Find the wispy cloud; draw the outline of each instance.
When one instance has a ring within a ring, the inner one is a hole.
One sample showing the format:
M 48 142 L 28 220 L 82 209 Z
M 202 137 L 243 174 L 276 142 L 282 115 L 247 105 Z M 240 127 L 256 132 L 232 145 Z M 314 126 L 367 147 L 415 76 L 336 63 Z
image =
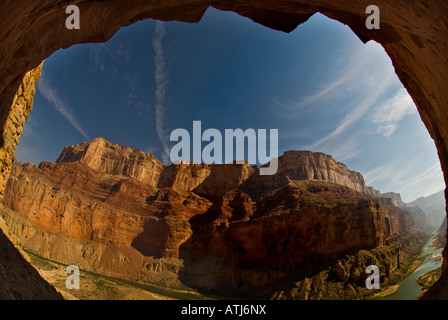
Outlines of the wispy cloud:
M 382 97 L 392 82 L 393 76 L 389 74 L 382 82 L 369 85 L 369 91 L 364 91 L 360 95 L 350 102 L 351 108 L 347 115 L 343 118 L 329 134 L 314 143 L 308 147 L 314 149 L 319 148 L 323 148 L 334 145 L 335 140 L 345 133 L 356 123 L 363 118 Z
M 39 134 L 38 125 L 31 115 L 26 122 L 24 127 L 23 132 L 16 150 L 15 157 L 18 161 L 25 162 L 29 162 L 37 164 L 47 155 L 45 154 L 46 144 L 41 143 Z
M 121 44 L 116 48 L 114 53 L 117 58 L 118 59 L 126 61 L 126 62 L 131 61 L 131 51 L 130 46 L 129 46 Z
M 142 99 L 139 87 L 140 82 L 142 82 L 141 77 L 137 72 L 133 72 L 133 68 L 123 68 L 123 66 L 131 66 L 133 59 L 132 49 L 131 45 L 119 44 L 109 42 L 98 44 L 92 44 L 89 54 L 89 58 L 93 66 L 89 71 L 101 74 L 103 81 L 109 85 L 111 90 L 117 90 L 125 92 L 121 97 L 123 103 L 123 107 L 134 108 L 138 116 L 146 120 L 150 120 L 151 106 L 147 103 L 147 99 Z
M 404 184 L 404 180 L 408 177 L 412 176 L 412 171 L 414 168 L 415 163 L 405 162 L 403 158 L 398 158 L 381 165 L 377 166 L 363 173 L 364 178 L 368 184 L 372 184 L 380 182 L 387 180 L 391 184 L 397 185 Z M 390 191 L 392 190 L 381 190 L 384 192 Z
M 413 114 L 417 112 L 416 107 L 412 99 L 408 93 L 405 88 L 401 88 L 401 89 L 397 91 L 396 95 L 384 102 L 380 106 L 373 115 L 371 121 L 378 125 L 376 132 L 386 137 L 388 137 L 394 133 L 398 126 L 399 121 L 403 119 L 405 116 Z
M 342 66 L 334 73 L 330 79 L 321 83 L 315 91 L 305 96 L 301 96 L 298 100 L 290 100 L 285 102 L 278 99 L 274 99 L 274 108 L 273 113 L 279 116 L 289 118 L 301 117 L 303 111 L 308 107 L 312 108 L 317 105 L 321 106 L 328 103 L 335 104 L 335 100 L 347 99 L 350 94 L 354 92 L 363 92 L 367 90 L 377 74 L 384 72 L 387 68 L 378 68 L 370 62 L 374 61 L 378 61 L 379 56 L 384 53 L 380 51 L 379 46 L 368 43 L 365 47 L 358 49 L 349 56 L 335 57 L 339 59 L 338 64 Z M 326 70 L 322 72 L 322 78 L 327 79 L 328 74 Z
M 325 125 L 332 125 L 328 133 L 307 146 L 306 149 L 328 152 L 340 161 L 345 161 L 358 155 L 360 142 L 353 132 L 355 125 L 360 123 L 381 101 L 396 79 L 393 69 L 380 58 L 383 53 L 375 46 L 365 46 L 353 53 L 351 57 L 345 57 L 345 62 L 332 80 L 322 85 L 318 91 L 307 96 L 298 101 L 295 106 L 299 112 L 304 108 L 319 108 L 321 113 L 328 112 L 335 115 L 333 120 Z M 336 120 L 340 114 L 344 115 L 342 119 Z M 377 64 L 372 64 L 372 61 L 382 61 Z M 284 105 L 283 110 L 287 111 Z M 289 110 L 291 118 L 291 110 Z
M 68 105 L 61 99 L 55 90 L 45 78 L 41 78 L 37 85 L 37 88 L 42 96 L 71 124 L 87 141 L 91 140 L 89 136 L 86 132 L 82 126 L 75 117 L 72 112 Z
M 109 78 L 113 76 L 114 77 L 118 75 L 117 63 L 130 62 L 132 58 L 131 55 L 131 47 L 127 45 L 121 44 L 115 46 L 108 42 L 106 43 L 94 44 L 90 50 L 89 54 L 89 58 L 96 66 L 102 72 Z
M 283 119 L 285 123 L 291 122 L 289 140 L 299 139 L 301 148 L 331 154 L 336 160 L 355 165 L 362 173 L 368 185 L 372 185 L 383 192 L 392 191 L 401 193 L 404 199 L 411 200 L 423 195 L 428 195 L 444 188 L 443 176 L 439 163 L 429 157 L 424 157 L 412 153 L 417 142 L 421 144 L 417 131 L 409 132 L 409 139 L 414 144 L 411 148 L 398 138 L 394 140 L 393 134 L 405 118 L 417 112 L 414 102 L 395 74 L 394 69 L 383 48 L 373 41 L 352 52 L 346 51 L 344 55 L 335 57 L 335 65 L 340 67 L 333 73 L 317 68 L 316 72 L 322 73 L 321 79 L 326 79 L 307 94 L 295 100 L 274 100 L 274 114 Z M 428 153 L 432 150 L 426 139 L 421 149 Z M 313 125 L 320 125 L 320 130 L 315 129 Z
M 421 164 L 419 159 L 414 159 L 404 154 L 403 156 L 394 160 L 378 166 L 363 173 L 366 183 L 369 185 L 377 184 L 378 185 L 389 186 L 389 189 L 381 190 L 381 192 L 393 191 L 401 194 L 405 202 L 409 202 L 421 196 L 427 196 L 437 192 L 445 188 L 445 185 L 441 168 L 440 162 L 436 162 L 425 166 Z
M 167 163 L 170 151 L 169 144 L 169 136 L 164 126 L 164 115 L 166 110 L 165 103 L 166 89 L 169 81 L 166 66 L 163 43 L 164 38 L 166 34 L 165 22 L 157 21 L 155 31 L 152 42 L 153 48 L 155 54 L 154 56 L 155 74 L 154 72 L 156 89 L 155 90 L 155 113 L 156 129 L 157 135 L 163 147 L 162 160 Z
M 107 43 L 99 43 L 101 44 L 97 44 L 91 49 L 90 54 L 90 58 L 101 71 L 103 73 L 105 69 L 104 54 L 109 51 L 108 48 Z
M 430 182 L 430 190 L 423 190 L 423 196 L 427 196 L 440 190 L 445 187 L 443 179 L 442 180 L 443 174 L 441 168 L 440 162 L 436 162 L 418 175 L 413 177 L 411 182 L 410 180 L 406 187 L 407 189 L 416 190 L 420 193 L 422 192 L 422 186 L 428 187 L 424 185 L 428 182 Z M 439 179 L 437 178 L 441 178 L 438 185 L 433 183 L 434 179 Z

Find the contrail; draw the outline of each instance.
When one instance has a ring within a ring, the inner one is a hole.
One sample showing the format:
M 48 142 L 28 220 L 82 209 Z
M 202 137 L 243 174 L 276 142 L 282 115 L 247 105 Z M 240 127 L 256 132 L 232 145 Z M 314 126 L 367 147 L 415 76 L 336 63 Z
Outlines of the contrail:
M 164 114 L 166 109 L 164 105 L 165 103 L 166 88 L 168 84 L 168 75 L 166 68 L 163 46 L 163 40 L 166 34 L 165 23 L 163 22 L 157 21 L 152 43 L 155 55 L 154 54 L 155 74 L 155 83 L 156 87 L 155 92 L 155 109 L 156 129 L 157 135 L 163 147 L 162 160 L 166 163 L 168 162 L 170 150 L 169 143 L 169 137 L 164 126 Z
M 59 97 L 55 91 L 48 82 L 44 79 L 39 79 L 41 80 L 37 83 L 37 87 L 42 96 L 50 103 L 51 103 L 58 112 L 78 131 L 87 141 L 91 140 L 89 136 L 76 119 L 72 113 L 69 107 L 67 107 L 63 101 Z

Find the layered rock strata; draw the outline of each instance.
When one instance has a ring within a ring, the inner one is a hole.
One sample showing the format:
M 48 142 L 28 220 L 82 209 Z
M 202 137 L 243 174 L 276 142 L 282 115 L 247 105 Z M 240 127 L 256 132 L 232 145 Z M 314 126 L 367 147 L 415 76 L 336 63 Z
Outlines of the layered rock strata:
M 5 191 L 3 214 L 12 231 L 20 238 L 26 248 L 46 258 L 66 264 L 74 264 L 86 270 L 135 281 L 148 281 L 174 285 L 180 280 L 189 285 L 208 291 L 219 290 L 223 292 L 267 296 L 275 283 L 283 283 L 300 278 L 309 267 L 306 261 L 326 261 L 344 253 L 387 245 L 392 238 L 406 233 L 413 229 L 413 220 L 409 213 L 392 205 L 382 205 L 374 198 L 379 193 L 366 186 L 362 176 L 324 154 L 301 151 L 288 152 L 279 158 L 279 171 L 273 176 L 258 176 L 258 168 L 243 164 L 214 165 L 196 164 L 162 165 L 154 156 L 98 138 L 91 142 L 65 148 L 56 163 L 43 162 L 39 165 L 15 163 Z
M 26 73 L 21 82 L 13 101 L 12 105 L 6 118 L 2 133 L 2 139 L 3 143 L 0 149 L 0 198 L 2 197 L 5 186 L 8 179 L 11 166 L 15 160 L 14 156 L 18 142 L 23 130 L 24 125 L 32 109 L 33 105 L 35 90 L 35 86 L 40 78 L 42 65 L 41 63 L 38 67 Z
M 430 228 L 427 224 L 427 214 L 420 207 L 416 206 L 412 206 L 407 204 L 403 202 L 399 193 L 389 192 L 380 195 L 380 202 L 386 205 L 390 204 L 408 212 L 411 214 L 413 221 L 414 227 L 419 229 L 423 229 Z
M 307 300 L 319 300 L 360 299 L 369 298 L 377 292 L 376 290 L 370 290 L 365 286 L 366 278 L 366 270 L 368 266 L 375 265 L 379 267 L 380 273 L 380 287 L 383 288 L 395 283 L 401 279 L 413 260 L 409 258 L 419 253 L 420 245 L 428 238 L 426 234 L 421 232 L 415 232 L 400 236 L 397 242 L 392 243 L 369 250 L 361 250 L 355 253 L 344 255 L 339 258 L 332 263 L 327 263 L 328 267 L 324 268 L 320 267 L 322 271 L 310 273 L 298 281 L 286 285 L 272 295 L 271 299 L 288 300 L 294 299 Z M 313 267 L 319 270 L 319 264 Z

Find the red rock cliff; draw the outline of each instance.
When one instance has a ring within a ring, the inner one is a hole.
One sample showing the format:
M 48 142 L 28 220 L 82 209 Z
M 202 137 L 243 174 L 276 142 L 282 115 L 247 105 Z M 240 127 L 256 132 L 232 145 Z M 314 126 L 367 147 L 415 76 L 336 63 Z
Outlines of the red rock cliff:
M 154 156 L 98 138 L 91 142 L 65 148 L 56 163 L 43 162 L 39 166 L 15 164 L 5 190 L 3 215 L 12 230 L 23 242 L 25 247 L 47 258 L 69 264 L 75 264 L 84 269 L 131 280 L 174 282 L 179 275 L 184 282 L 205 289 L 225 288 L 232 292 L 238 291 L 242 283 L 248 291 L 287 279 L 294 273 L 290 269 L 291 264 L 302 263 L 312 257 L 329 257 L 361 248 L 369 249 L 386 244 L 389 238 L 408 232 L 413 226 L 409 213 L 393 206 L 383 206 L 372 196 L 377 194 L 366 186 L 361 174 L 351 171 L 327 155 L 309 152 L 289 152 L 279 158 L 279 170 L 274 176 L 258 176 L 258 169 L 247 164 L 211 165 L 199 164 L 163 165 Z

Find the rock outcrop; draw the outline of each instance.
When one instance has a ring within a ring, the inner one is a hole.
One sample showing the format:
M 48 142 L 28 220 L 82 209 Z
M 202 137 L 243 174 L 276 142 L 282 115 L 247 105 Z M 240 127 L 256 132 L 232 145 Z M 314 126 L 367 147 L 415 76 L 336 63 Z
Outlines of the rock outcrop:
M 384 193 L 380 195 L 380 202 L 384 204 L 389 203 L 397 207 L 410 213 L 412 217 L 414 227 L 422 230 L 428 227 L 427 222 L 427 214 L 420 207 L 407 204 L 403 202 L 400 193 L 389 192 L 388 193 Z
M 15 163 L 5 190 L 3 216 L 10 228 L 19 238 L 27 249 L 52 260 L 67 264 L 74 264 L 83 269 L 130 280 L 158 282 L 165 285 L 175 285 L 179 280 L 200 289 L 267 297 L 271 294 L 275 284 L 289 282 L 320 266 L 342 254 L 363 249 L 368 250 L 388 244 L 392 239 L 413 229 L 411 214 L 390 204 L 382 205 L 376 198 L 377 192 L 366 186 L 361 174 L 351 171 L 325 154 L 302 151 L 287 152 L 279 158 L 279 170 L 274 176 L 258 176 L 259 168 L 243 164 L 212 165 L 200 164 L 163 165 L 154 156 L 98 138 L 89 143 L 65 147 L 56 163 L 43 162 L 38 165 Z
M 427 222 L 434 227 L 438 227 L 443 221 L 446 217 L 446 212 L 445 210 L 446 206 L 446 202 L 444 194 L 444 191 L 440 191 L 436 193 L 425 197 L 421 197 L 411 202 L 406 204 L 409 207 L 418 207 L 422 209 L 425 213 L 427 218 Z
M 253 175 L 240 187 L 255 195 L 260 192 L 262 193 L 269 189 L 273 190 L 284 185 L 292 180 L 313 180 L 328 181 L 339 185 L 344 186 L 364 194 L 378 197 L 380 192 L 366 185 L 363 177 L 360 173 L 349 170 L 344 164 L 337 162 L 329 155 L 317 152 L 305 151 L 287 151 L 278 160 L 278 169 L 275 175 L 263 176 Z
M 83 142 L 78 145 L 65 147 L 55 163 L 60 164 L 78 162 L 96 171 L 113 175 L 129 177 L 156 188 L 170 187 L 181 193 L 193 192 L 212 197 L 221 195 L 230 190 L 239 188 L 255 195 L 279 188 L 293 180 L 317 180 L 331 182 L 370 196 L 379 197 L 380 192 L 366 185 L 363 177 L 360 173 L 349 170 L 344 164 L 337 162 L 329 155 L 307 151 L 287 151 L 278 160 L 279 168 L 275 175 L 265 176 L 258 175 L 258 167 L 252 167 L 246 162 L 242 164 L 224 165 L 190 164 L 164 165 L 154 156 L 132 148 L 117 145 L 102 138 L 96 138 L 89 143 Z
M 389 192 L 387 193 L 382 193 L 380 196 L 383 198 L 389 198 L 394 206 L 400 207 L 404 207 L 407 205 L 402 201 L 401 194 L 393 192 Z
M 416 232 L 401 236 L 400 239 L 401 246 L 397 243 L 392 243 L 369 250 L 360 250 L 355 253 L 350 253 L 337 259 L 334 263 L 329 263 L 327 268 L 320 267 L 321 271 L 310 273 L 302 279 L 284 286 L 281 290 L 276 291 L 272 296 L 273 299 L 288 300 L 294 299 L 307 300 L 312 300 L 329 299 L 333 300 L 344 299 L 360 299 L 371 296 L 375 294 L 375 290 L 370 290 L 365 286 L 366 278 L 366 270 L 369 265 L 374 265 L 379 266 L 381 287 L 387 282 L 394 283 L 404 274 L 411 263 L 409 257 L 419 252 L 420 244 L 428 237 L 423 233 Z M 313 267 L 319 271 L 319 264 Z
M 5 121 L 2 133 L 2 138 L 3 144 L 1 149 L 0 147 L 0 162 L 1 166 L 0 173 L 0 198 L 2 197 L 5 186 L 8 179 L 11 166 L 15 160 L 14 156 L 19 139 L 22 133 L 25 122 L 31 112 L 33 105 L 35 90 L 35 86 L 40 78 L 42 65 L 41 63 L 38 67 L 26 73 L 21 82 Z
M 84 142 L 78 145 L 72 146 L 66 146 L 55 163 L 64 163 L 79 162 L 94 170 L 102 173 L 106 173 L 118 176 L 128 176 L 151 186 L 156 187 L 160 178 L 163 166 L 157 158 L 140 150 L 118 145 L 101 138 L 98 138 L 89 143 Z
M 207 200 L 193 194 L 183 196 L 168 188 L 158 189 L 132 178 L 120 175 L 113 175 L 96 171 L 79 162 L 55 164 L 43 162 L 37 167 L 16 165 L 13 168 L 4 199 L 5 204 L 17 214 L 4 216 L 12 230 L 18 234 L 26 247 L 40 255 L 62 263 L 74 264 L 84 269 L 131 280 L 150 279 L 152 270 L 163 271 L 162 263 L 166 268 L 176 270 L 178 262 L 169 260 L 178 256 L 179 246 L 190 237 L 191 233 L 188 222 L 189 218 L 206 210 L 209 205 Z M 144 274 L 143 270 L 149 270 L 149 275 Z
M 228 192 L 204 214 L 189 219 L 194 234 L 181 248 L 181 257 L 185 262 L 180 274 L 183 281 L 190 285 L 208 290 L 219 288 L 224 291 L 244 293 L 250 295 L 259 294 L 262 298 L 270 295 L 269 291 L 279 283 L 301 278 L 328 266 L 329 261 L 340 254 L 356 251 L 360 249 L 371 249 L 387 244 L 391 237 L 406 233 L 412 229 L 412 219 L 408 213 L 399 209 L 394 210 L 383 207 L 374 199 L 346 187 L 323 181 L 302 180 L 293 181 L 282 187 L 260 197 L 257 202 L 252 202 L 248 195 L 239 191 Z

